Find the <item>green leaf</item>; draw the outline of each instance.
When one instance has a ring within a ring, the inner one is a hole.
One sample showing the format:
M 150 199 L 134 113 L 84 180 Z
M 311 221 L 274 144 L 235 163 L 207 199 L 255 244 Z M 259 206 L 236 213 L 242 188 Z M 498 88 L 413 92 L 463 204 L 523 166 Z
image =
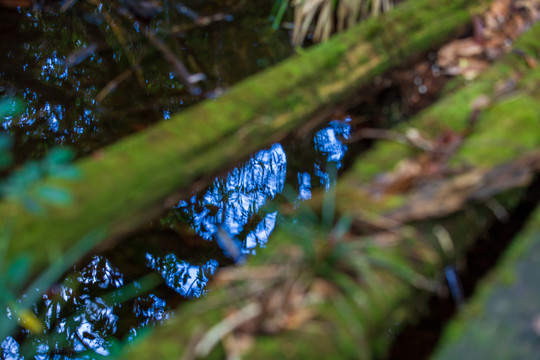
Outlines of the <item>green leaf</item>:
M 26 106 L 25 102 L 21 99 L 16 97 L 9 97 L 0 100 L 0 118 L 19 116 L 24 110 Z
M 11 177 L 13 183 L 14 181 L 18 186 L 25 187 L 41 179 L 42 177 L 42 172 L 39 163 L 35 161 L 29 161 L 18 171 Z
M 63 166 L 62 168 L 56 169 L 52 172 L 50 174 L 51 177 L 59 179 L 73 180 L 77 180 L 81 178 L 81 173 L 79 169 L 77 167 L 73 166 Z
M 7 135 L 3 134 L 0 134 L 0 150 L 7 150 L 11 148 L 13 144 L 13 141 L 11 137 Z
M 42 214 L 43 210 L 42 206 L 31 197 L 27 196 L 23 195 L 25 196 L 22 196 L 22 203 L 25 209 L 30 212 L 38 214 Z
M 42 333 L 45 328 L 44 325 L 38 317 L 31 311 L 27 309 L 24 309 L 18 312 L 19 322 L 20 326 L 31 331 L 32 333 L 37 334 Z
M 5 152 L 0 149 L 0 169 L 3 169 L 11 165 L 13 159 L 11 154 L 7 152 Z
M 71 163 L 74 158 L 74 154 L 72 150 L 64 147 L 65 148 L 55 148 L 50 151 L 47 156 L 42 162 L 43 166 L 43 171 L 48 175 L 52 177 L 71 180 L 80 179 L 80 173 L 78 169 L 73 165 Z
M 68 148 L 54 148 L 49 151 L 49 152 L 44 161 L 49 164 L 64 164 L 68 163 L 72 161 L 74 157 L 74 154 L 72 150 Z
M 72 200 L 72 196 L 71 196 L 70 192 L 65 189 L 59 187 L 43 185 L 38 188 L 38 196 L 45 201 L 51 204 L 56 205 L 67 205 L 71 204 Z
M 30 267 L 30 258 L 26 255 L 25 255 L 18 258 L 10 264 L 5 274 L 6 278 L 6 281 L 10 286 L 17 287 L 25 283 L 29 276 L 28 270 Z M 19 291 L 20 289 L 16 287 L 15 291 Z
M 288 6 L 288 0 L 278 0 L 274 5 L 271 14 L 275 15 L 275 17 L 272 26 L 273 29 L 276 30 L 279 28 L 279 24 L 281 24 L 283 17 Z

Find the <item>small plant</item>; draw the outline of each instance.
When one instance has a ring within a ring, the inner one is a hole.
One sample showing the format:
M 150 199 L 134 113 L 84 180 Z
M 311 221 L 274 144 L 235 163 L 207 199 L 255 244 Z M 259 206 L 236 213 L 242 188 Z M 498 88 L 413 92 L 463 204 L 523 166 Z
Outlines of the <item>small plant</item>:
M 318 42 L 327 40 L 333 32 L 339 32 L 370 16 L 376 16 L 391 9 L 396 0 L 277 0 L 274 6 L 272 13 L 274 20 L 274 28 L 281 22 L 288 7 L 294 7 L 294 29 L 292 37 L 292 42 L 297 45 L 301 45 L 311 32 L 313 41 Z

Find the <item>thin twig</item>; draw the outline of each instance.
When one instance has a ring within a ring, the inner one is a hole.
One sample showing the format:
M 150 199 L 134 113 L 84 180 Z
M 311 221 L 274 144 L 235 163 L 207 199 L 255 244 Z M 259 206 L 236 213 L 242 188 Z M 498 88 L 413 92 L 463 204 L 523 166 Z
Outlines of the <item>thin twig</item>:
M 161 52 L 166 59 L 171 63 L 175 72 L 182 80 L 185 83 L 191 94 L 196 94 L 196 88 L 193 86 L 198 82 L 203 80 L 207 77 L 201 73 L 194 74 L 190 74 L 186 68 L 181 60 L 169 49 L 162 40 L 157 37 L 153 31 L 149 30 L 145 32 L 145 33 L 149 41 L 157 50 Z
M 110 27 L 123 50 L 128 56 L 127 57 L 131 64 L 135 68 L 135 72 L 137 80 L 140 86 L 144 88 L 145 86 L 145 82 L 143 73 L 141 67 L 136 67 L 137 63 L 134 53 L 129 49 L 127 41 L 124 32 L 123 28 L 116 22 L 112 15 L 107 12 L 104 7 L 101 7 L 100 12 Z M 101 3 L 99 0 L 87 0 L 98 9 Z
M 97 94 L 95 98 L 96 102 L 100 102 L 113 91 L 114 91 L 119 84 L 124 81 L 132 74 L 136 67 L 132 66 L 121 73 L 112 80 L 108 82 L 104 88 Z
M 222 321 L 211 328 L 198 343 L 195 348 L 195 353 L 197 356 L 206 357 L 218 342 L 225 336 L 233 331 L 238 327 L 248 321 L 258 316 L 262 311 L 260 304 L 252 302 L 242 309 L 228 316 Z
M 62 12 L 64 12 L 71 8 L 75 3 L 78 0 L 66 0 L 62 6 L 59 11 Z

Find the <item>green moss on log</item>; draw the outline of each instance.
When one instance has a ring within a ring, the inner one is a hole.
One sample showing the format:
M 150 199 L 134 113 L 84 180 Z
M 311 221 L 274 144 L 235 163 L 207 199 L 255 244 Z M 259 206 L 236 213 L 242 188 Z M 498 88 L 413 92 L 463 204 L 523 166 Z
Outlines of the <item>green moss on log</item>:
M 368 84 L 374 77 L 411 56 L 435 47 L 451 36 L 455 29 L 467 23 L 474 7 L 487 1 L 445 0 L 421 0 L 407 2 L 387 16 L 368 21 L 330 40 L 238 84 L 217 100 L 206 101 L 145 131 L 125 139 L 90 156 L 76 164 L 82 175 L 82 181 L 70 183 L 54 179 L 45 180 L 42 184 L 64 187 L 73 194 L 73 205 L 66 207 L 48 207 L 44 216 L 28 213 L 16 202 L 6 198 L 0 204 L 0 217 L 3 223 L 12 225 L 12 240 L 7 246 L 7 256 L 12 259 L 25 254 L 32 257 L 32 270 L 36 271 L 95 228 L 104 228 L 113 236 L 119 236 L 139 226 L 175 202 L 178 197 L 170 195 L 203 177 L 208 177 L 245 158 L 254 151 L 281 139 L 292 130 L 325 108 L 338 102 L 354 89 Z
M 523 232 L 515 239 L 494 271 L 484 279 L 475 295 L 460 314 L 447 328 L 433 358 L 438 360 L 462 358 L 517 359 L 531 359 L 537 357 L 540 350 L 535 322 L 538 321 L 538 304 L 540 296 L 538 259 L 540 255 L 540 210 L 536 210 Z
M 400 264 L 399 271 L 377 271 L 355 282 L 334 274 L 332 281 L 340 291 L 332 293 L 320 303 L 309 305 L 316 317 L 294 330 L 255 338 L 255 345 L 245 358 L 260 359 L 306 357 L 321 358 L 366 359 L 385 353 L 389 341 L 388 330 L 404 322 L 415 318 L 421 307 L 424 293 L 418 291 L 422 280 L 440 278 L 446 263 L 460 258 L 496 217 L 491 208 L 480 202 L 452 214 L 409 223 L 405 229 L 393 229 L 400 234 L 391 233 L 395 239 L 378 251 L 392 259 L 392 264 Z M 448 126 L 459 132 L 467 129 L 473 110 L 469 104 L 478 96 L 487 94 L 493 97 L 493 104 L 479 114 L 478 123 L 460 151 L 454 154 L 454 161 L 480 167 L 487 167 L 511 160 L 519 152 L 540 146 L 540 139 L 529 134 L 539 134 L 538 111 L 540 106 L 533 101 L 536 95 L 535 87 L 530 85 L 530 79 L 536 79 L 540 70 L 527 68 L 518 56 L 510 55 L 501 63 L 496 65 L 476 82 L 457 93 L 448 96 L 403 127 L 414 126 L 434 136 Z M 390 171 L 393 164 L 412 154 L 411 149 L 392 143 L 381 143 L 366 155 L 358 160 L 353 172 L 345 174 L 337 186 L 336 207 L 344 214 L 353 214 L 357 220 L 366 216 L 365 205 L 377 217 L 409 200 L 407 194 L 385 197 L 380 201 L 372 198 L 362 189 L 371 182 L 376 163 L 380 172 Z M 154 351 L 162 343 L 174 343 L 178 345 L 171 354 L 160 354 L 167 358 L 178 358 L 184 351 L 193 331 L 193 326 L 186 328 L 185 324 L 200 323 L 207 329 L 210 323 L 206 315 L 197 315 L 192 313 L 197 305 L 203 308 L 221 301 L 231 304 L 227 296 L 215 295 L 211 292 L 207 298 L 178 311 L 175 319 L 156 331 L 149 339 L 138 342 L 124 357 L 132 359 L 145 359 L 153 357 Z M 253 270 L 269 261 L 282 258 L 287 254 L 299 252 L 290 250 L 303 242 L 298 234 L 284 228 L 275 234 L 268 248 L 249 261 L 248 268 Z M 316 257 L 317 261 L 311 262 L 311 266 L 297 268 L 289 273 L 290 278 L 314 279 L 329 274 L 321 257 Z M 495 200 L 506 209 L 513 209 L 523 197 L 523 189 L 519 188 L 498 195 Z M 519 71 L 522 81 L 518 81 L 512 91 L 503 95 L 494 93 L 501 74 L 512 77 Z M 493 139 L 506 140 L 506 145 L 500 152 L 501 144 L 492 149 L 497 155 L 476 155 L 475 150 L 489 139 L 493 130 Z M 453 250 L 443 249 L 436 228 L 448 230 Z M 539 24 L 517 44 L 538 37 Z M 513 129 L 526 137 L 523 141 L 512 134 Z M 245 305 L 242 301 L 233 301 L 235 310 Z M 329 236 L 314 231 L 311 239 Z M 217 347 L 210 357 L 219 356 L 221 348 Z M 489 125 L 502 127 L 500 134 Z M 412 276 L 403 278 L 405 274 L 418 274 L 420 278 Z M 330 268 L 340 269 L 336 262 Z M 229 290 L 222 289 L 217 292 L 221 294 Z M 231 297 L 237 288 L 230 289 Z M 290 264 L 285 258 L 281 263 Z M 536 44 L 536 50 L 540 50 L 540 44 Z
M 397 126 L 396 131 L 404 132 L 410 128 L 415 128 L 429 138 L 434 139 L 449 130 L 463 134 L 468 134 L 462 145 L 449 160 L 449 166 L 490 167 L 512 160 L 525 152 L 540 146 L 540 113 L 539 90 L 540 70 L 536 68 L 530 69 L 519 52 L 511 53 L 489 69 L 476 80 L 457 92 L 449 94 L 408 122 Z M 390 141 L 379 141 L 372 149 L 362 156 L 361 161 L 357 161 L 351 171 L 341 180 L 337 190 L 338 206 L 342 213 L 353 212 L 359 202 L 366 204 L 362 211 L 387 212 L 403 205 L 403 197 L 399 195 L 385 196 L 375 199 L 367 194 L 364 186 L 372 182 L 377 175 L 391 172 L 400 161 L 417 156 L 422 151 L 413 147 Z M 533 57 L 537 57 L 540 47 L 536 40 L 540 34 L 540 27 L 536 26 L 518 40 L 515 45 L 518 49 L 526 49 Z M 476 109 L 473 102 L 481 96 L 490 99 L 488 108 Z

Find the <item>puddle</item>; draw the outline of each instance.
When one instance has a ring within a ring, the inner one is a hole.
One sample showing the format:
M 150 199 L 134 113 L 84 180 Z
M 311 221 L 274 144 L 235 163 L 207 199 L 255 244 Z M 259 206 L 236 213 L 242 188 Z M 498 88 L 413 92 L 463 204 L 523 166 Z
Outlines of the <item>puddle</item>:
M 27 107 L 21 116 L 0 118 L 0 130 L 11 134 L 15 141 L 15 159 L 17 163 L 41 157 L 54 145 L 69 145 L 81 157 L 130 133 L 141 130 L 154 123 L 207 98 L 215 97 L 240 80 L 280 61 L 294 53 L 286 31 L 274 31 L 268 18 L 271 5 L 260 4 L 256 7 L 224 7 L 232 12 L 207 24 L 195 24 L 191 18 L 179 10 L 176 1 L 163 2 L 163 9 L 150 21 L 137 20 L 119 1 L 94 6 L 94 1 L 77 2 L 71 10 L 59 13 L 59 3 L 41 11 L 0 9 L 0 100 L 8 96 L 23 99 Z M 195 83 L 196 90 L 191 92 L 180 72 L 178 63 L 183 64 L 189 76 L 201 74 L 201 81 Z M 207 2 L 202 2 L 196 9 L 200 17 L 211 18 L 221 14 Z M 146 28 L 152 30 L 153 40 L 148 39 Z
M 271 240 L 271 234 L 280 221 L 279 211 L 265 211 L 269 203 L 278 199 L 285 188 L 296 196 L 281 200 L 296 203 L 310 198 L 312 189 L 329 188 L 337 180 L 324 170 L 330 167 L 339 169 L 348 148 L 341 142 L 349 137 L 351 127 L 348 118 L 344 121 L 333 121 L 315 133 L 312 142 L 307 142 L 302 152 L 306 156 L 301 167 L 287 164 L 288 145 L 276 144 L 253 155 L 247 162 L 232 170 L 225 176 L 216 178 L 209 188 L 181 202 L 158 221 L 154 229 L 125 240 L 114 249 L 95 255 L 80 263 L 66 279 L 43 295 L 43 300 L 35 306 L 35 311 L 47 330 L 38 335 L 24 329 L 15 337 L 7 337 L 1 345 L 12 354 L 44 356 L 51 353 L 67 356 L 68 352 L 107 355 L 116 340 L 123 339 L 131 340 L 145 327 L 158 324 L 173 315 L 171 311 L 179 302 L 205 295 L 207 282 L 220 265 L 243 261 L 245 256 L 253 256 Z M 160 279 L 159 286 L 154 280 L 150 286 L 144 282 L 157 273 Z M 120 296 L 118 292 L 126 292 L 129 287 L 133 293 L 127 298 Z M 32 344 L 24 352 L 17 344 Z
M 0 97 L 12 97 L 25 101 L 23 115 L 2 117 L 0 131 L 13 136 L 15 164 L 42 157 L 55 145 L 69 145 L 79 156 L 83 156 L 132 132 L 138 131 L 195 103 L 215 96 L 243 78 L 280 61 L 293 53 L 288 33 L 273 31 L 267 17 L 270 10 L 262 6 L 244 11 L 230 7 L 232 13 L 220 18 L 208 2 L 202 2 L 196 11 L 199 16 L 219 18 L 204 27 L 185 20 L 196 16 L 184 9 L 180 12 L 176 2 L 166 2 L 166 7 L 150 21 L 155 34 L 166 47 L 176 53 L 190 75 L 204 73 L 204 80 L 189 88 L 161 49 L 144 35 L 145 21 L 133 23 L 125 8 L 116 4 L 96 5 L 87 0 L 68 12 L 9 10 L 0 14 L 0 20 L 6 20 L 0 34 Z M 117 340 L 130 341 L 143 329 L 160 323 L 173 315 L 172 311 L 180 302 L 205 295 L 209 279 L 219 266 L 243 262 L 246 256 L 253 256 L 271 240 L 271 234 L 280 221 L 280 214 L 272 204 L 291 202 L 295 204 L 310 198 L 312 190 L 320 188 L 328 189 L 337 180 L 325 170 L 342 168 L 347 146 L 343 142 L 351 133 L 350 118 L 332 121 L 315 132 L 312 137 L 295 143 L 276 144 L 253 155 L 250 159 L 214 181 L 207 189 L 181 201 L 161 218 L 110 250 L 90 255 L 82 261 L 60 282 L 45 292 L 31 310 L 43 327 L 40 331 L 23 329 L 0 340 L 4 359 L 35 358 L 62 358 L 107 356 Z M 21 315 L 8 307 L 3 322 Z
M 254 154 L 249 160 L 214 180 L 209 187 L 181 201 L 161 217 L 110 249 L 91 255 L 79 262 L 65 278 L 45 292 L 31 310 L 44 327 L 38 333 L 25 329 L 0 339 L 4 359 L 35 358 L 73 358 L 107 356 L 118 341 L 132 341 L 144 328 L 157 325 L 175 314 L 171 311 L 181 303 L 206 295 L 208 282 L 219 267 L 243 262 L 247 256 L 255 256 L 272 240 L 271 235 L 283 217 L 277 209 L 284 203 L 296 205 L 311 198 L 313 190 L 330 188 L 336 181 L 336 173 L 351 164 L 354 151 L 346 142 L 358 122 L 368 126 L 381 119 L 392 122 L 396 115 L 404 116 L 396 90 L 391 88 L 379 94 L 383 107 L 374 109 L 374 102 L 355 107 L 353 119 L 342 113 L 303 139 L 273 145 Z M 274 32 L 267 17 L 270 11 L 261 4 L 255 9 L 228 8 L 232 14 L 206 26 L 195 26 L 187 20 L 194 15 L 177 9 L 174 1 L 166 2 L 167 8 L 150 21 L 156 37 L 177 54 L 191 76 L 204 72 L 205 79 L 189 89 L 162 52 L 142 34 L 144 22 L 134 28 L 115 5 L 92 6 L 92 0 L 71 12 L 62 13 L 12 11 L 6 26 L 9 31 L 0 34 L 0 95 L 22 99 L 27 105 L 21 117 L 1 117 L 2 129 L 14 138 L 15 164 L 42 157 L 55 145 L 69 145 L 81 157 L 132 132 L 139 131 L 202 100 L 215 97 L 239 80 L 280 61 L 294 52 L 287 32 Z M 197 5 L 184 2 L 202 16 L 218 15 L 212 1 L 204 1 Z M 131 27 L 126 45 L 119 42 L 113 22 L 126 32 Z M 17 314 L 9 312 L 6 317 L 14 318 Z

